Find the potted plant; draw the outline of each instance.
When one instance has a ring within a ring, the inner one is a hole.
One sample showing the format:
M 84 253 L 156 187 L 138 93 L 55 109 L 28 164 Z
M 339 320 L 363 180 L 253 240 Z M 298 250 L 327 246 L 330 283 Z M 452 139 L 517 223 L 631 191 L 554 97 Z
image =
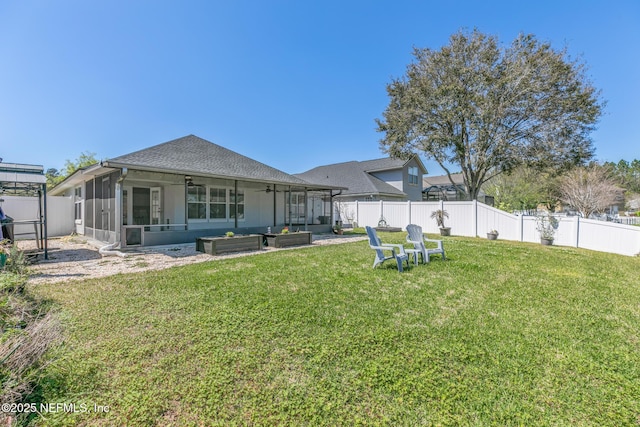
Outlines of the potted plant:
M 553 245 L 554 236 L 559 224 L 558 220 L 553 216 L 547 213 L 547 214 L 536 216 L 536 229 L 540 234 L 541 244 L 546 245 Z
M 230 237 L 228 238 L 234 237 L 235 234 L 233 233 L 235 232 L 229 231 L 225 233 L 226 237 Z
M 490 240 L 496 240 L 499 234 L 499 233 L 497 230 L 493 229 L 487 233 L 487 238 Z
M 445 227 L 444 219 L 449 217 L 448 212 L 442 209 L 438 209 L 431 213 L 431 218 L 435 219 L 440 230 L 440 234 L 443 236 L 450 236 L 450 227 Z
M 288 227 L 284 227 L 281 231 L 282 234 L 287 234 L 289 233 L 289 229 Z
M 337 225 L 333 226 L 333 231 L 334 233 L 339 235 L 343 235 L 343 230 L 342 225 L 340 222 L 336 222 L 336 224 Z

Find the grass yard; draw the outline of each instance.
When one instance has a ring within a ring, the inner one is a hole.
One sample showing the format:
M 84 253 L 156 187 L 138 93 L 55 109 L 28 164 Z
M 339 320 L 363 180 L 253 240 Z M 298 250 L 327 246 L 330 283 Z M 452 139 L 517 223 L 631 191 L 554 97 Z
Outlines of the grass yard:
M 180 267 L 158 272 L 115 276 L 98 280 L 39 286 L 34 291 L 59 305 L 67 335 L 66 345 L 55 355 L 59 360 L 48 368 L 42 394 L 46 402 L 109 406 L 109 413 L 54 413 L 34 421 L 40 425 L 117 425 L 140 426 L 171 425 L 498 425 L 640 426 L 640 259 L 559 247 L 455 237 L 445 239 L 448 261 L 436 260 L 399 274 L 391 261 L 373 271 L 373 253 L 365 242 L 291 250 Z M 380 233 L 383 242 L 401 242 L 405 235 Z

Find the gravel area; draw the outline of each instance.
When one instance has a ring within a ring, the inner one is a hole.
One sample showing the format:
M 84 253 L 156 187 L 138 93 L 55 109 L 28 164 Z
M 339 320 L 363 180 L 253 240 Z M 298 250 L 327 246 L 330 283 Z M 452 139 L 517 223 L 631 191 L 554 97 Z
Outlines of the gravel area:
M 277 250 L 295 250 L 304 246 L 292 247 L 279 249 L 267 247 L 260 251 L 251 251 L 232 253 L 213 256 L 195 251 L 195 243 L 139 248 L 132 250 L 121 251 L 124 256 L 113 255 L 103 256 L 97 251 L 104 243 L 91 240 L 81 236 L 69 236 L 61 238 L 56 238 L 48 240 L 49 259 L 45 260 L 40 256 L 30 267 L 30 276 L 28 282 L 36 284 L 61 282 L 73 280 L 104 277 L 121 273 L 128 273 L 152 270 L 159 270 L 182 265 L 221 259 L 250 256 Z M 366 236 L 338 235 L 313 235 L 313 245 L 338 244 L 366 240 Z M 24 250 L 31 250 L 36 248 L 35 241 L 18 241 L 18 246 Z

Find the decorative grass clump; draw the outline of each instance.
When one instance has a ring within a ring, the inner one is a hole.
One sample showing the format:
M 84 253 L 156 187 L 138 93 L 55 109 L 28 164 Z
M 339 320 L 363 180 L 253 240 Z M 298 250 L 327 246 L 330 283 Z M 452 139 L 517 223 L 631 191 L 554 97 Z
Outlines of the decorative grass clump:
M 399 274 L 391 261 L 372 270 L 373 253 L 365 242 L 291 250 L 192 265 L 168 270 L 41 286 L 36 291 L 59 306 L 65 317 L 67 343 L 56 363 L 48 368 L 49 381 L 42 391 L 46 401 L 109 406 L 109 412 L 48 414 L 41 425 L 593 425 L 604 426 L 637 425 L 640 421 L 640 259 L 559 247 L 454 237 L 445 239 L 447 262 L 437 259 Z M 382 241 L 402 243 L 404 233 L 381 234 Z

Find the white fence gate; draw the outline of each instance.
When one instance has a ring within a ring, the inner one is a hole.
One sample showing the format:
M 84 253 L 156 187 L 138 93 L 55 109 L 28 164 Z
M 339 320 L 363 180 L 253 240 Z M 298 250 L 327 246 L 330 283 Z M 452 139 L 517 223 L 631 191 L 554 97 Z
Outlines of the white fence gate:
M 39 201 L 38 197 L 27 197 L 2 195 L 2 207 L 5 214 L 13 218 L 16 223 L 14 226 L 14 232 L 16 239 L 32 238 L 36 238 L 36 228 L 33 223 L 39 220 Z M 48 237 L 57 237 L 71 234 L 75 230 L 74 211 L 74 200 L 70 197 L 47 196 L 47 233 Z
M 407 225 L 413 223 L 421 226 L 426 233 L 440 233 L 435 220 L 430 217 L 433 211 L 443 209 L 448 212 L 449 218 L 445 220 L 445 225 L 450 227 L 453 235 L 474 237 L 485 236 L 487 232 L 494 229 L 498 231 L 500 239 L 527 242 L 539 242 L 540 238 L 536 226 L 536 218 L 532 216 L 516 216 L 476 201 L 400 202 L 377 201 L 375 202 L 341 202 L 340 212 L 342 221 L 360 226 L 377 226 L 380 220 L 384 219 L 388 226 L 405 229 Z M 640 227 L 609 222 L 585 219 L 576 217 L 559 217 L 559 224 L 554 241 L 556 245 L 578 247 L 598 251 L 633 256 L 640 254 Z

